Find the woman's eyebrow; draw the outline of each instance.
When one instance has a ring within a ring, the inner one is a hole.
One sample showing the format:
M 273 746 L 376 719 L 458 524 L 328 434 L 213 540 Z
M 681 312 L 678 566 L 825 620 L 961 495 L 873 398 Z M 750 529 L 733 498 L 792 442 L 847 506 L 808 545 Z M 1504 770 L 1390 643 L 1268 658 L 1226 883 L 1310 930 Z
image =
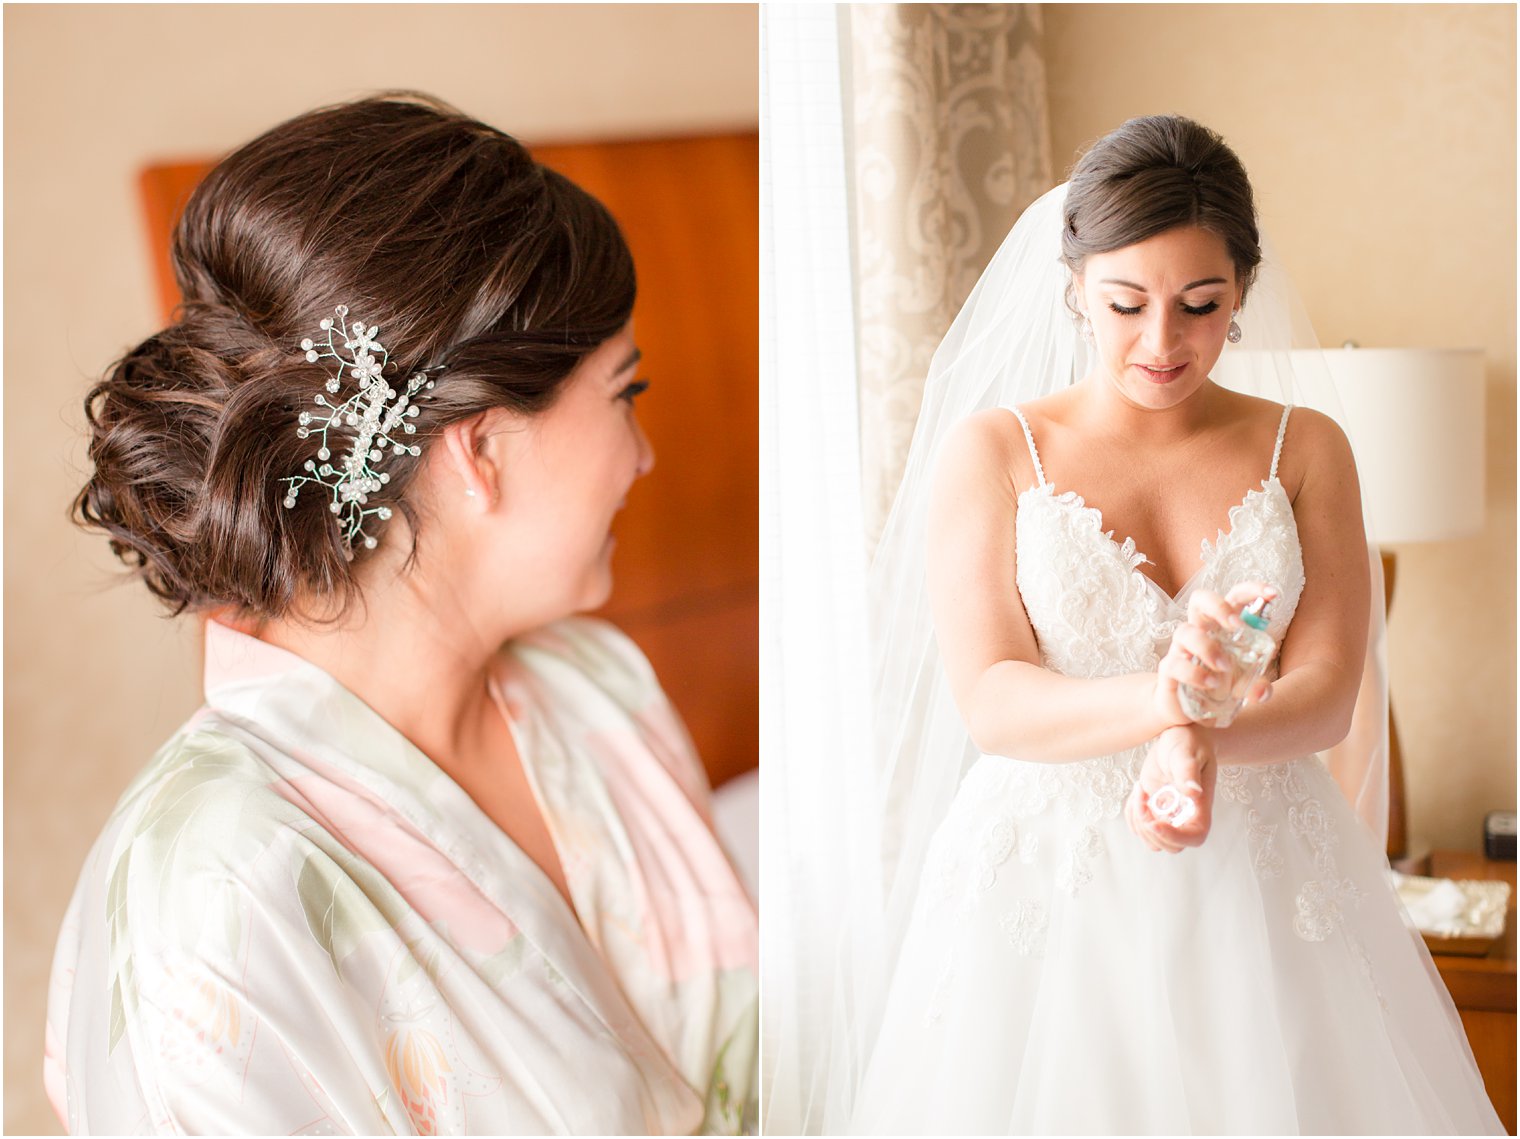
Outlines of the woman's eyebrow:
M 1184 286 L 1180 291 L 1185 292 L 1206 285 L 1228 283 L 1227 279 L 1215 277 L 1194 281 Z M 1118 279 L 1104 279 L 1099 283 L 1118 285 L 1142 293 L 1148 293 L 1144 287 L 1134 283 Z
M 618 376 L 633 368 L 639 363 L 642 358 L 642 350 L 636 347 L 629 356 L 614 372 L 614 376 Z

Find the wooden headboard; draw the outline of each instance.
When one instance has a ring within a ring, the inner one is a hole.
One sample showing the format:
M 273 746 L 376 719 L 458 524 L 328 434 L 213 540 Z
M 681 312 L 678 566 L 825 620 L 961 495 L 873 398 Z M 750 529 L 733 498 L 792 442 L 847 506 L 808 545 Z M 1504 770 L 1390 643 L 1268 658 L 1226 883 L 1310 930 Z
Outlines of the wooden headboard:
M 634 255 L 640 283 L 634 326 L 652 391 L 639 403 L 641 420 L 657 454 L 654 472 L 634 488 L 617 524 L 616 592 L 602 613 L 625 629 L 645 650 L 689 727 L 715 785 L 758 764 L 758 134 L 748 133 L 532 147 L 535 156 L 597 196 L 619 220 Z M 168 260 L 169 235 L 189 192 L 212 165 L 210 161 L 158 164 L 143 171 L 141 187 L 161 309 L 167 321 L 179 299 Z

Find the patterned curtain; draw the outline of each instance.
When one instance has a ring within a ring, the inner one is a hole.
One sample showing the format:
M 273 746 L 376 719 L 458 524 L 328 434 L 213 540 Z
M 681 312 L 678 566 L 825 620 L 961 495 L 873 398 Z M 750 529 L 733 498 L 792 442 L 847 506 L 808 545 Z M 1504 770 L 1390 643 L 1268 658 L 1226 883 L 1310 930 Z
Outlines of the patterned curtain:
M 850 157 L 854 182 L 857 336 L 865 526 L 869 549 L 875 548 L 900 481 L 932 353 L 1010 227 L 1025 207 L 1053 184 L 1040 5 L 986 4 L 853 5 L 848 11 L 852 150 Z

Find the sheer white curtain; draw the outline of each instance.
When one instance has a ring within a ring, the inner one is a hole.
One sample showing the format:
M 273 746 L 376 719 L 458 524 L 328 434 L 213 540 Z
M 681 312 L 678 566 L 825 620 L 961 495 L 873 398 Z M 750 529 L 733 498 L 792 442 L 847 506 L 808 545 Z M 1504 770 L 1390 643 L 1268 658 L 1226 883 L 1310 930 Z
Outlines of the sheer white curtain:
M 850 867 L 844 852 L 869 848 L 846 834 L 853 813 L 840 808 L 872 794 L 867 755 L 859 743 L 867 738 L 864 570 L 848 184 L 845 159 L 838 16 L 833 6 L 768 4 L 761 8 L 761 653 L 763 850 L 761 880 L 763 991 L 762 1026 L 763 1126 L 772 1135 L 816 1129 L 829 1059 L 801 1024 L 838 997 L 834 980 L 839 908 L 829 903 L 876 876 Z
M 1038 6 L 1020 5 L 767 5 L 761 8 L 761 416 L 762 909 L 764 1126 L 771 1134 L 840 1130 L 862 1060 L 858 1034 L 838 1031 L 884 982 L 842 958 L 846 931 L 856 947 L 878 935 L 882 916 L 882 769 L 873 741 L 866 562 L 896 490 L 932 352 L 1013 220 L 1052 180 Z

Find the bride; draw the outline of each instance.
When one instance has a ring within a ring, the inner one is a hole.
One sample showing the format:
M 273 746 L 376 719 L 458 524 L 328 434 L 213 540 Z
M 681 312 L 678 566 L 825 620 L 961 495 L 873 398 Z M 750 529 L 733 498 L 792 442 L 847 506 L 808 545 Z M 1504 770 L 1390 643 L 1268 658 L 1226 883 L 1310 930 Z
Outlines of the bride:
M 1353 452 L 1333 418 L 1302 406 L 1324 382 L 1297 356 L 1288 287 L 1261 252 L 1251 188 L 1237 157 L 1215 133 L 1179 116 L 1133 119 L 1092 146 L 1066 185 L 1035 203 L 1015 227 L 935 357 L 906 478 L 874 572 L 884 612 L 877 691 L 898 719 L 885 729 L 884 923 L 858 926 L 854 975 L 879 981 L 847 1014 L 858 1077 L 842 1079 L 850 1130 L 865 1133 L 1501 1133 L 1453 1008 L 1417 935 L 1404 926 L 1372 828 L 1383 809 L 1380 743 L 1342 745 L 1329 767 L 1317 757 L 1378 718 L 1377 684 L 1359 711 L 1372 589 Z M 1243 606 L 1262 598 L 1277 660 L 1230 728 L 1193 721 L 1178 688 L 1215 689 L 1227 666 L 1212 631 L 1240 629 Z M 1188 809 L 1168 822 L 1161 791 Z

